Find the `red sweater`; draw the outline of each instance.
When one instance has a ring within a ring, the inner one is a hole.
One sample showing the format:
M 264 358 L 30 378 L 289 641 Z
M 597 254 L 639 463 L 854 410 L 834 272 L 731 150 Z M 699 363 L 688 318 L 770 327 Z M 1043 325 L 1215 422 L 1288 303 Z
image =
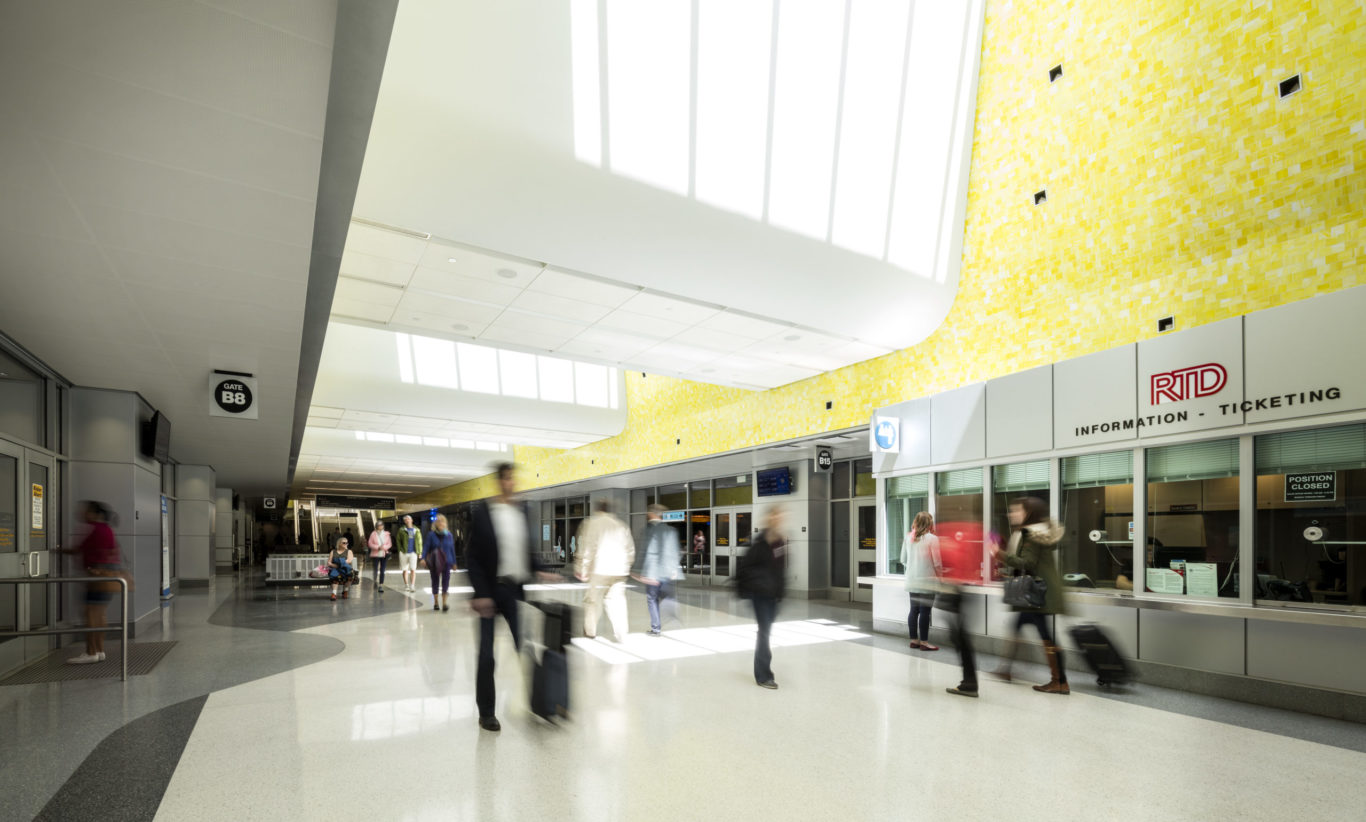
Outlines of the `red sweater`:
M 106 523 L 98 522 L 93 524 L 80 547 L 84 563 L 87 567 L 95 565 L 119 565 L 121 559 L 119 549 L 114 535 L 110 526 Z

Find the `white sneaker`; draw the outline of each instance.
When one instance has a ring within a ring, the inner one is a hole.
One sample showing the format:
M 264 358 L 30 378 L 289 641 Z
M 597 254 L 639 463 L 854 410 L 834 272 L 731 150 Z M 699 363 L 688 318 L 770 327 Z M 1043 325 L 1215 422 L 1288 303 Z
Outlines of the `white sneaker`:
M 82 654 L 67 660 L 67 664 L 80 665 L 98 663 L 103 659 L 103 654 L 90 654 Z
M 101 651 L 102 652 L 98 652 L 99 661 L 105 661 L 106 657 L 106 656 L 105 652 Z

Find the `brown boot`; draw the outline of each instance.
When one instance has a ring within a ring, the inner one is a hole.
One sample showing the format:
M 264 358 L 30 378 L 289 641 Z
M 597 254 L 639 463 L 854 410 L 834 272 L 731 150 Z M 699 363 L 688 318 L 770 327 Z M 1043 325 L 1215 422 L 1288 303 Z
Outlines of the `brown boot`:
M 1061 667 L 1060 655 L 1055 644 L 1051 643 L 1045 643 L 1045 651 L 1050 668 L 1051 676 L 1050 682 L 1046 684 L 1033 686 L 1034 690 L 1045 693 L 1066 695 L 1071 692 Z

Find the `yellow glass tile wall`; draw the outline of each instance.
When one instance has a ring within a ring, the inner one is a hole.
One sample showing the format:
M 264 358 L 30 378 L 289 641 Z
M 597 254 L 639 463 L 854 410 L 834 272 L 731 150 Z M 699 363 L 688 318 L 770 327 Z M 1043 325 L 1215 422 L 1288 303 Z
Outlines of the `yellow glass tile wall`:
M 954 310 L 938 330 L 918 346 L 776 389 L 755 393 L 630 372 L 627 376 L 628 423 L 622 435 L 570 451 L 517 447 L 523 488 L 556 484 L 863 424 L 877 407 L 1154 336 L 1157 318 L 1172 314 L 1182 329 L 1364 283 L 1366 204 L 1366 32 L 1361 1 L 1277 2 L 995 2 L 988 0 L 959 293 Z M 408 505 L 448 504 L 489 495 L 494 485 L 483 478 L 409 500 Z M 1301 90 L 1282 99 L 1277 84 L 1297 73 Z M 1060 63 L 1063 75 L 1050 83 L 1049 69 Z M 1033 204 L 1038 190 L 1048 191 L 1045 204 Z

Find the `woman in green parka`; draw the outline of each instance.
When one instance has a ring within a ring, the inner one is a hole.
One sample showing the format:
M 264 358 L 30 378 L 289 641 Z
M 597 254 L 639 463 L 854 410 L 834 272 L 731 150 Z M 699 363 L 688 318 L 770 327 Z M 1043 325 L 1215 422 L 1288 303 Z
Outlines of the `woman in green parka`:
M 1063 583 L 1057 565 L 1056 552 L 1064 532 L 1063 527 L 1049 517 L 1047 503 L 1036 497 L 1023 497 L 1009 503 L 1007 515 L 1013 531 L 1007 551 L 995 550 L 994 555 L 997 562 L 1013 570 L 1016 575 L 1029 574 L 1046 582 L 1045 602 L 1042 607 L 1017 609 L 1011 642 L 1017 641 L 1023 626 L 1027 624 L 1035 626 L 1043 642 L 1051 674 L 1050 683 L 1033 687 L 1040 692 L 1066 695 L 1070 692 L 1061 650 L 1054 640 L 1050 626 L 1049 616 L 1064 613 Z M 1014 655 L 1013 651 L 995 675 L 1010 680 L 1010 665 Z

